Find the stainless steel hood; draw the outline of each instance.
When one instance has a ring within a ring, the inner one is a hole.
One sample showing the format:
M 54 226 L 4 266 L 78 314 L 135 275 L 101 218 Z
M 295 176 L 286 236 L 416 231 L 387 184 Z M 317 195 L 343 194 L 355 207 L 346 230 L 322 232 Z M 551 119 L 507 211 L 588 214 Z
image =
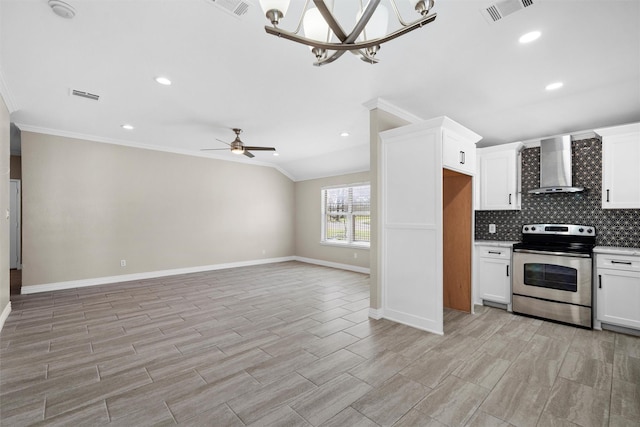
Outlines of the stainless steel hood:
M 572 169 L 571 136 L 566 134 L 565 136 L 541 140 L 540 144 L 540 188 L 527 191 L 534 194 L 563 193 L 581 192 L 585 188 L 572 186 Z

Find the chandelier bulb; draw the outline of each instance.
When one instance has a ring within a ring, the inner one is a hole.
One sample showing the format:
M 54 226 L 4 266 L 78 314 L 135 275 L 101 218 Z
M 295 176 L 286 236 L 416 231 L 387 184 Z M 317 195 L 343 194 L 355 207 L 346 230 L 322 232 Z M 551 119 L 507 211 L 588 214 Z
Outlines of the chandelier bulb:
M 415 3 L 415 10 L 423 16 L 425 16 L 430 10 L 434 5 L 434 0 L 420 0 L 416 2 Z
M 321 48 L 313 47 L 312 49 L 312 53 L 313 53 L 317 60 L 319 60 L 323 59 L 326 55 L 326 50 Z
M 279 23 L 280 21 L 284 16 L 284 15 L 280 10 L 274 9 L 270 9 L 265 13 L 266 17 L 272 24 L 275 28 Z

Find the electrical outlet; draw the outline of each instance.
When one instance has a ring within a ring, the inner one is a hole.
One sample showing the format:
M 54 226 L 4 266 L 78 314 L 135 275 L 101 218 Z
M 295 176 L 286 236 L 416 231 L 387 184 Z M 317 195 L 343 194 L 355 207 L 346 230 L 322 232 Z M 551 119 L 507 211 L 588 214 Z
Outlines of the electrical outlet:
M 358 257 L 358 253 L 356 252 L 355 251 L 353 255 L 354 259 L 357 259 Z
M 489 233 L 493 234 L 496 233 L 496 225 L 494 224 L 489 224 Z
M 124 260 L 120 260 L 120 266 L 122 267 L 126 267 L 126 260 L 122 259 Z

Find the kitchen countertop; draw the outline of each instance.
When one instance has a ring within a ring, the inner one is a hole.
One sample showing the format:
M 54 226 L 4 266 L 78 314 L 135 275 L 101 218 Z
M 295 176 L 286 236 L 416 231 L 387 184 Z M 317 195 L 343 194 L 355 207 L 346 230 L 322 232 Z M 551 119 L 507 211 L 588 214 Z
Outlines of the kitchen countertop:
M 596 253 L 608 254 L 621 255 L 625 255 L 640 256 L 640 248 L 626 247 L 599 246 L 596 246 L 593 251 Z
M 486 240 L 475 240 L 473 245 L 480 246 L 506 247 L 511 248 L 514 243 L 520 243 L 516 241 L 508 241 Z
M 625 247 L 601 246 L 597 246 L 593 249 L 594 253 L 610 254 L 621 255 L 640 256 L 640 248 Z M 486 240 L 475 240 L 474 243 L 475 246 L 481 246 L 502 247 L 511 248 L 513 244 L 520 242 L 516 241 L 508 241 Z

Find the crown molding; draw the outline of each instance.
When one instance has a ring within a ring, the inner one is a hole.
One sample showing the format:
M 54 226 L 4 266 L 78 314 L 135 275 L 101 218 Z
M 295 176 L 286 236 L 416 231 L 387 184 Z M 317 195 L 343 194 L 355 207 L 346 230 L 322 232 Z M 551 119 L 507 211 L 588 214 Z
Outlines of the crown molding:
M 277 165 L 265 162 L 252 160 L 246 160 L 240 157 L 234 159 L 214 154 L 207 154 L 199 152 L 176 148 L 158 146 L 136 142 L 115 139 L 49 128 L 41 127 L 18 123 L 15 124 L 23 131 L 83 140 L 94 142 L 109 144 L 141 149 L 164 152 L 168 153 L 219 160 L 223 161 L 240 163 L 250 165 L 274 168 L 291 180 L 295 182 L 296 180 L 291 174 Z
M 411 123 L 417 123 L 423 121 L 423 119 L 387 101 L 382 98 L 378 97 L 361 104 L 370 111 L 375 109 L 379 109 L 396 116 Z

